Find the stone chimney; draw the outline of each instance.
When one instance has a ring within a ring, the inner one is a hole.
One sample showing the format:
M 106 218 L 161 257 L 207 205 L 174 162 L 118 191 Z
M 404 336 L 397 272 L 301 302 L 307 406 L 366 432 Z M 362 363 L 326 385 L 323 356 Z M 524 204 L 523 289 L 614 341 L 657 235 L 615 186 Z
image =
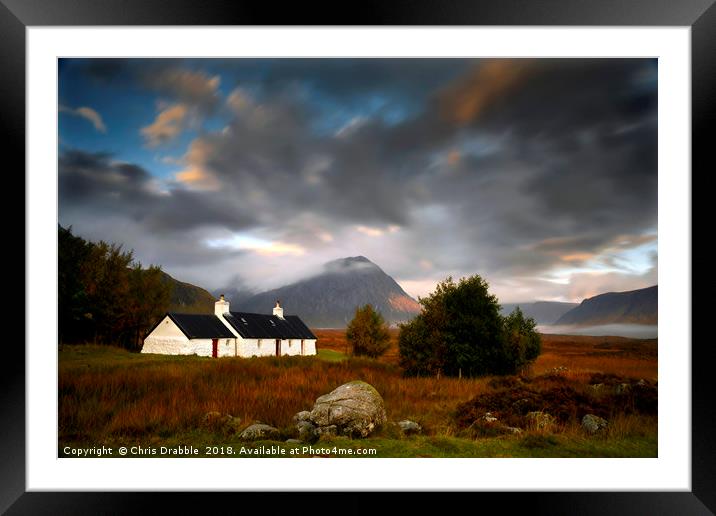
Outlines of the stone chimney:
M 225 301 L 225 296 L 222 294 L 217 302 L 215 302 L 215 315 L 220 316 L 223 314 L 228 313 L 230 304 L 226 299 Z
M 283 309 L 280 305 L 280 301 L 278 300 L 277 299 L 276 304 L 276 305 L 273 309 L 273 314 L 281 319 L 283 319 Z

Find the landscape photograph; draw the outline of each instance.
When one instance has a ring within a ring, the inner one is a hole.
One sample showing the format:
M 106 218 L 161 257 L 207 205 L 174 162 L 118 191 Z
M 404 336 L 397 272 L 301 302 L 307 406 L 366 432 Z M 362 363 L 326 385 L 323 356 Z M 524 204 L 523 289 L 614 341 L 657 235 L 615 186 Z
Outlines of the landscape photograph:
M 65 58 L 58 60 L 58 301 L 58 457 L 67 458 L 506 458 L 658 457 L 657 59 L 538 58 L 183 58 L 167 59 Z

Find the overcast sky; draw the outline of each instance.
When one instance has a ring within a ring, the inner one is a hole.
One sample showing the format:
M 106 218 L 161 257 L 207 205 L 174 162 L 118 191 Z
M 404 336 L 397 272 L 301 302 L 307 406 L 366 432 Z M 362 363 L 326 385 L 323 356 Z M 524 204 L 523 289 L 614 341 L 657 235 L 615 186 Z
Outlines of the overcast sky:
M 657 61 L 653 59 L 296 59 L 172 60 L 62 59 L 59 68 L 59 222 L 84 238 L 122 243 L 145 265 L 157 264 L 174 277 L 211 289 L 242 286 L 256 290 L 276 287 L 319 270 L 322 263 L 339 257 L 364 255 L 391 274 L 411 296 L 426 295 L 446 276 L 483 275 L 502 302 L 537 300 L 577 301 L 600 292 L 629 290 L 657 284 Z

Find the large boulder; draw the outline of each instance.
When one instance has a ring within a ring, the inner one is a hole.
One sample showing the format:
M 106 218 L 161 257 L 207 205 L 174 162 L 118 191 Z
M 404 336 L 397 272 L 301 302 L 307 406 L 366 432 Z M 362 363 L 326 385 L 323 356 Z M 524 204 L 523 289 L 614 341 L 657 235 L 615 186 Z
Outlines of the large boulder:
M 383 399 L 376 389 L 366 382 L 360 381 L 353 381 L 340 386 L 328 394 L 322 396 L 317 399 L 311 412 L 309 420 L 316 426 L 319 434 L 330 433 L 323 430 L 329 427 L 335 426 L 337 434 L 352 437 L 366 437 L 376 429 L 385 423 L 387 419 Z
M 280 437 L 280 433 L 277 428 L 261 423 L 255 423 L 246 428 L 240 435 L 240 439 L 248 441 L 261 440 L 274 440 Z

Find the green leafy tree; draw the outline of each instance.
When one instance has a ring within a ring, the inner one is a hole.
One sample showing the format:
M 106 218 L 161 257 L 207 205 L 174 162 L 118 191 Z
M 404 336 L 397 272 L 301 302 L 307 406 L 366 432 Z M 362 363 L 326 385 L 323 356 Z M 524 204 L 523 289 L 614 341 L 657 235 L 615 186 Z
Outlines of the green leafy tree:
M 526 318 L 520 308 L 516 307 L 508 316 L 503 319 L 505 355 L 508 365 L 518 369 L 535 360 L 541 352 L 541 338 L 539 334 L 536 330 L 536 322 L 531 318 Z
M 421 313 L 408 323 L 401 325 L 399 339 L 400 363 L 407 375 L 417 375 L 476 376 L 490 374 L 507 374 L 512 373 L 539 354 L 539 344 L 535 347 L 534 336 L 539 340 L 539 335 L 534 332 L 534 321 L 524 318 L 521 313 L 504 318 L 499 314 L 500 306 L 496 297 L 489 293 L 489 284 L 478 275 L 460 279 L 456 284 L 451 277 L 438 284 L 434 292 L 427 297 L 418 299 L 423 307 Z
M 354 317 L 347 327 L 346 336 L 347 340 L 351 347 L 351 351 L 353 355 L 360 356 L 378 357 L 385 353 L 389 346 L 389 335 L 388 328 L 382 315 L 378 312 L 369 304 L 357 308 Z
M 59 343 L 69 340 L 77 340 L 79 336 L 87 335 L 90 331 L 90 320 L 84 316 L 88 313 L 88 300 L 81 274 L 81 268 L 90 251 L 90 245 L 83 239 L 72 234 L 71 227 L 66 229 L 59 226 L 58 233 L 58 319 Z
M 60 226 L 58 230 L 58 317 L 60 342 L 90 342 L 122 345 L 136 350 L 143 335 L 169 307 L 172 285 L 162 281 L 161 268 L 153 266 L 144 269 L 134 260 L 132 251 L 123 251 L 122 246 L 101 241 L 97 243 L 86 241 L 80 237 L 73 235 L 70 228 L 65 229 Z

